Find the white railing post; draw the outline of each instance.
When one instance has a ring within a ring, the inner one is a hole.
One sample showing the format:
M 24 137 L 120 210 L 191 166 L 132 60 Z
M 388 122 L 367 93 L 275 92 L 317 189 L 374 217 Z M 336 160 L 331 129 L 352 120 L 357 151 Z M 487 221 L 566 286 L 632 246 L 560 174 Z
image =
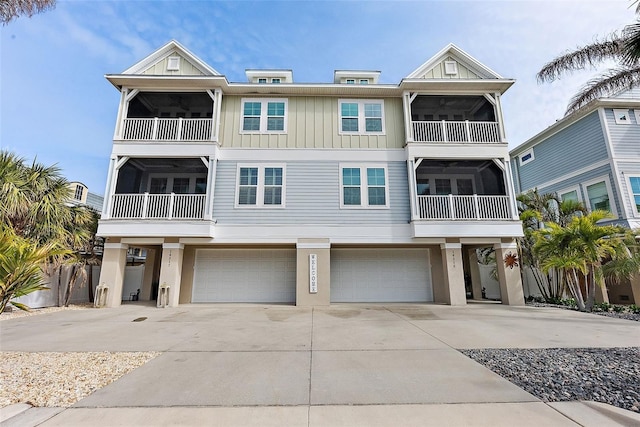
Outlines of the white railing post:
M 147 192 L 144 193 L 143 205 L 142 218 L 144 219 L 147 217 L 149 200 L 149 193 Z
M 175 193 L 172 192 L 170 195 L 170 199 L 168 215 L 168 219 L 172 219 L 173 218 L 174 200 Z
M 449 198 L 450 214 L 451 219 L 456 219 L 456 217 L 454 207 L 454 199 L 452 194 L 449 194 Z
M 444 120 L 442 120 L 442 122 L 443 138 L 444 142 L 448 142 L 448 137 L 447 132 L 446 121 Z
M 473 196 L 474 203 L 474 207 L 476 212 L 476 217 L 479 221 L 481 218 L 481 216 L 479 206 L 478 196 L 479 195 L 475 194 Z
M 472 142 L 471 134 L 470 129 L 469 121 L 467 120 L 465 120 L 465 125 L 467 137 L 467 142 Z
M 160 118 L 156 117 L 155 116 L 152 129 L 152 133 L 151 138 L 152 140 L 156 140 L 157 138 L 158 127 L 159 119 Z
M 178 120 L 177 132 L 176 139 L 178 141 L 182 139 L 183 117 L 179 117 Z

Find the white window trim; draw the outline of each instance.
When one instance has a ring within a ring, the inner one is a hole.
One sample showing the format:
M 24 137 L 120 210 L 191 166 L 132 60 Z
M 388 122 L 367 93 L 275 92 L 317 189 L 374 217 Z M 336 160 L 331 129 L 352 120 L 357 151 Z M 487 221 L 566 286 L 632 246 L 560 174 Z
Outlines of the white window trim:
M 148 176 L 145 192 L 150 192 L 151 182 L 152 178 L 167 178 L 167 187 L 165 193 L 157 193 L 160 194 L 171 194 L 173 189 L 173 182 L 174 178 L 190 178 L 189 187 L 189 193 L 185 194 L 195 194 L 196 182 L 196 178 L 207 178 L 207 174 L 200 173 L 198 174 L 176 173 L 150 173 Z
M 287 134 L 288 114 L 288 99 L 284 98 L 241 98 L 240 125 L 239 124 L 240 134 Z M 261 102 L 260 129 L 258 130 L 243 130 L 244 120 L 244 105 L 248 102 Z M 283 130 L 267 130 L 268 116 L 268 102 L 279 102 L 284 103 L 284 119 Z
M 605 183 L 610 202 L 612 218 L 608 218 L 607 220 L 617 219 L 618 217 L 616 203 L 608 175 L 605 175 L 588 181 L 581 184 L 582 189 L 585 199 L 584 203 L 586 208 L 591 212 L 591 208 L 590 203 L 587 187 L 601 182 Z
M 389 192 L 389 187 L 388 168 L 386 164 L 370 163 L 341 163 L 339 166 L 339 171 L 340 191 L 339 195 L 340 201 L 340 209 L 390 209 Z M 379 168 L 384 170 L 385 178 L 385 205 L 369 205 L 368 196 L 367 171 L 370 168 Z M 348 168 L 360 169 L 360 175 L 361 181 L 360 185 L 361 205 L 344 205 L 344 192 L 343 169 Z
M 180 59 L 182 59 L 178 56 L 171 56 L 167 58 L 167 71 L 179 71 L 180 69 Z
M 384 100 L 380 99 L 338 99 L 338 127 L 340 135 L 386 135 L 385 118 L 385 111 Z M 342 109 L 341 105 L 344 103 L 358 103 L 358 131 L 342 131 Z M 364 104 L 381 104 L 381 117 L 382 131 L 378 132 L 366 132 L 366 122 L 365 117 Z
M 614 119 L 616 124 L 628 125 L 631 124 L 629 109 L 613 109 Z M 624 121 L 620 120 L 625 115 L 627 119 Z
M 628 196 L 630 200 L 631 205 L 631 209 L 634 217 L 640 217 L 640 211 L 638 211 L 634 197 L 634 195 L 631 183 L 631 178 L 639 178 L 640 180 L 640 174 L 636 175 L 627 175 L 626 178 L 627 183 L 628 187 Z M 640 110 L 635 110 L 639 111 L 640 113 Z
M 533 146 L 527 150 L 519 155 L 518 157 L 520 166 L 523 166 L 534 161 L 535 159 L 534 150 Z M 523 161 L 523 157 L 524 157 L 529 154 L 532 156 L 528 159 Z
M 457 75 L 458 71 L 457 62 L 452 60 L 448 60 L 450 61 L 444 61 L 445 69 L 445 75 Z
M 579 185 L 575 185 L 567 188 L 565 188 L 556 192 L 561 201 L 562 199 L 562 195 L 575 191 L 577 195 L 578 199 L 578 202 L 585 204 L 583 199 L 581 190 Z
M 236 175 L 236 183 L 234 207 L 241 209 L 282 209 L 286 207 L 285 199 L 286 193 L 286 168 L 284 163 L 271 163 L 267 164 L 259 163 L 238 163 Z M 241 168 L 258 168 L 258 179 L 256 193 L 256 204 L 252 205 L 244 204 L 239 204 L 240 172 Z M 265 172 L 265 168 L 282 168 L 282 184 L 281 203 L 280 205 L 264 204 Z
M 639 125 L 640 125 L 640 109 L 635 109 L 634 111 L 634 115 L 636 120 L 636 124 Z

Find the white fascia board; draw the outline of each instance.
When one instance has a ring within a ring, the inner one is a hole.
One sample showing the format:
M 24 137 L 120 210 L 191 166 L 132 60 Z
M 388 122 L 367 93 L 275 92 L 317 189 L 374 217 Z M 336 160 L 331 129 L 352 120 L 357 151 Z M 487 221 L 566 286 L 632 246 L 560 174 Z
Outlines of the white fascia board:
M 485 77 L 489 79 L 503 79 L 500 75 L 483 64 L 454 44 L 450 43 L 434 55 L 419 67 L 407 76 L 407 78 L 416 78 L 428 71 L 447 57 L 447 56 L 458 57 L 465 66 L 469 66 L 470 69 L 479 71 Z
M 199 221 L 177 220 L 116 220 L 99 220 L 97 235 L 103 237 L 125 237 L 129 238 L 166 237 L 214 237 L 215 222 L 203 220 Z
M 351 161 L 366 162 L 399 161 L 406 161 L 405 149 L 308 149 L 302 148 L 280 149 L 271 149 L 239 148 L 235 149 L 227 148 L 221 148 L 219 151 L 219 160 L 250 161 L 270 162 L 277 161 L 281 162 L 313 159 L 319 161 Z
M 215 240 L 216 243 L 240 244 L 297 243 L 299 239 L 308 238 L 317 238 L 330 239 L 331 243 L 355 244 L 364 243 L 412 243 L 413 241 L 409 224 L 396 224 L 383 226 L 357 225 L 352 224 L 338 225 L 315 225 L 311 224 L 289 225 L 279 225 L 262 224 L 258 225 L 217 225 Z
M 519 221 L 439 221 L 417 220 L 412 222 L 413 233 L 417 237 L 440 237 L 463 238 L 476 238 L 480 237 L 485 238 L 508 238 L 523 237 L 522 223 Z
M 205 74 L 215 75 L 219 75 L 219 73 L 175 40 L 170 40 L 170 41 L 143 59 L 127 69 L 121 74 L 136 74 L 148 68 L 152 64 L 167 56 L 176 50 L 181 56 L 183 56 L 191 61 L 199 70 Z
M 225 76 L 221 75 L 188 76 L 180 75 L 163 75 L 159 76 L 141 75 L 106 74 L 105 78 L 119 90 L 124 87 L 140 89 L 144 89 L 150 91 L 196 91 L 199 89 L 214 89 L 227 87 L 228 83 Z
M 508 90 L 516 81 L 512 79 L 491 80 L 473 79 L 413 79 L 405 78 L 399 83 L 399 88 L 407 91 L 438 95 L 453 95 L 457 94 L 464 95 L 482 95 L 486 93 L 498 93 L 502 94 Z
M 163 142 L 139 142 L 135 143 L 129 142 L 123 143 L 114 141 L 112 149 L 112 156 L 145 157 L 176 158 L 187 158 L 207 156 L 214 157 L 217 151 L 218 143 L 208 142 L 197 143 Z
M 458 159 L 462 160 L 477 159 L 501 159 L 505 161 L 509 161 L 508 147 L 506 143 L 494 144 L 489 144 L 471 143 L 467 144 L 447 143 L 409 143 L 406 148 L 408 159 L 424 158 L 435 159 Z

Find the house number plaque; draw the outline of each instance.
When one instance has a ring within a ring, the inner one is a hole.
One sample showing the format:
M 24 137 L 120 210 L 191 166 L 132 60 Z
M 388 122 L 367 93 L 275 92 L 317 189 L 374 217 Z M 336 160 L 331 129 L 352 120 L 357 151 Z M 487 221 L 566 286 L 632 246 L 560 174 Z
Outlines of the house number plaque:
M 317 288 L 317 254 L 309 254 L 309 275 L 310 293 L 317 293 L 318 289 Z

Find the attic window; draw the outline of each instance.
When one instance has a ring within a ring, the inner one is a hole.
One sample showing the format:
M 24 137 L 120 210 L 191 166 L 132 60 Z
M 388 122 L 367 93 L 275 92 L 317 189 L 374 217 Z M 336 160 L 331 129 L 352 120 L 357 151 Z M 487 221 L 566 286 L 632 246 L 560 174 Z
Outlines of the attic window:
M 369 84 L 369 79 L 360 79 L 359 82 L 361 84 Z
M 533 161 L 535 159 L 534 154 L 533 148 L 530 148 L 519 156 L 520 164 L 520 166 L 522 166 Z
M 180 57 L 169 57 L 168 59 L 167 66 L 167 70 L 170 71 L 178 71 L 180 68 Z
M 629 114 L 629 110 L 627 109 L 615 109 L 613 110 L 614 114 L 615 122 L 617 124 L 631 124 L 630 116 Z
M 445 74 L 448 75 L 457 75 L 458 73 L 457 63 L 454 61 L 446 61 L 444 62 L 445 66 Z
M 346 84 L 355 84 L 355 79 L 346 79 Z
M 272 78 L 271 81 L 272 84 L 280 84 L 281 82 L 281 78 Z
M 267 79 L 265 78 L 258 78 L 258 83 L 261 84 L 265 84 L 267 83 Z

